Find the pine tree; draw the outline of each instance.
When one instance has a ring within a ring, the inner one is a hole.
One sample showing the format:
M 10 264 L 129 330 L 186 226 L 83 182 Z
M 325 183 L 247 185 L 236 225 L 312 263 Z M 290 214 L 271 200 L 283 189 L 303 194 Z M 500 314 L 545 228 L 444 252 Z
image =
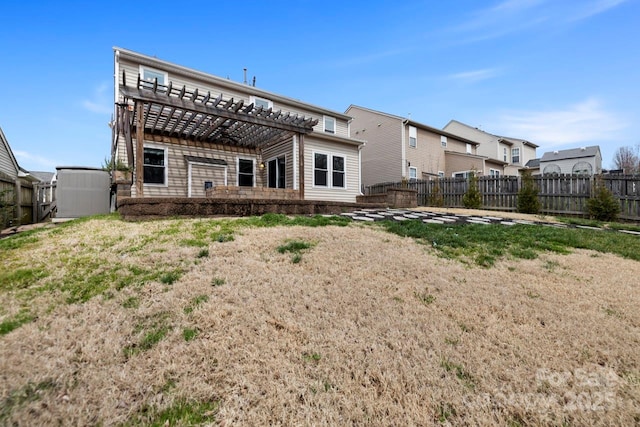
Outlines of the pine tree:
M 478 188 L 478 184 L 476 175 L 474 171 L 471 171 L 469 177 L 468 190 L 464 195 L 462 200 L 465 208 L 473 209 L 477 209 L 481 208 L 482 204 L 482 198 L 480 192 Z
M 535 184 L 530 170 L 524 170 L 522 177 L 522 186 L 517 196 L 517 209 L 519 213 L 536 214 L 540 211 L 540 203 L 538 199 L 538 189 Z

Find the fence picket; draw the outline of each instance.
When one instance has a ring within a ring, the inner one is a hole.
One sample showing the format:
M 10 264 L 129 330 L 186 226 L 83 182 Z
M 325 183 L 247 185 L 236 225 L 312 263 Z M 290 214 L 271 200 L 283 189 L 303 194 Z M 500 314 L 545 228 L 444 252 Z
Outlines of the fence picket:
M 537 175 L 532 178 L 539 191 L 538 196 L 541 206 L 540 214 L 587 216 L 587 202 L 596 186 L 596 180 L 601 179 L 603 184 L 620 202 L 621 211 L 619 215 L 620 220 L 640 221 L 640 175 L 611 175 L 593 176 L 571 175 Z M 508 176 L 480 176 L 478 180 L 478 187 L 482 195 L 483 209 L 513 211 L 517 210 L 517 195 L 522 184 L 520 177 Z M 437 185 L 438 195 L 445 207 L 463 207 L 462 199 L 468 188 L 468 180 L 464 178 L 439 178 L 431 180 L 416 180 L 405 184 L 410 188 L 417 190 L 418 206 L 429 206 L 433 204 L 432 196 Z M 404 186 L 401 182 L 385 182 L 365 187 L 365 194 L 384 194 L 388 188 L 396 188 Z

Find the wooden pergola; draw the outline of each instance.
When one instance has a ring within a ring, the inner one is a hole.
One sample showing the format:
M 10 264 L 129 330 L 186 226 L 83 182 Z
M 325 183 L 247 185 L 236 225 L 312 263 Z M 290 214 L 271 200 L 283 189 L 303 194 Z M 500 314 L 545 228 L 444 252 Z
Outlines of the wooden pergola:
M 135 182 L 137 194 L 143 196 L 143 143 L 146 135 L 171 137 L 189 141 L 259 149 L 287 140 L 297 134 L 299 142 L 299 188 L 302 199 L 304 194 L 304 135 L 312 132 L 318 120 L 287 112 L 274 111 L 270 108 L 257 107 L 253 104 L 245 105 L 244 100 L 224 99 L 222 93 L 214 98 L 210 92 L 201 93 L 196 89 L 192 91 L 184 87 L 174 87 L 170 81 L 167 86 L 142 80 L 138 74 L 136 87 L 127 86 L 125 72 L 123 71 L 120 93 L 124 96 L 124 103 L 118 105 L 118 132 L 125 137 L 128 160 L 135 159 L 136 178 Z M 134 152 L 133 139 L 134 135 L 137 142 Z

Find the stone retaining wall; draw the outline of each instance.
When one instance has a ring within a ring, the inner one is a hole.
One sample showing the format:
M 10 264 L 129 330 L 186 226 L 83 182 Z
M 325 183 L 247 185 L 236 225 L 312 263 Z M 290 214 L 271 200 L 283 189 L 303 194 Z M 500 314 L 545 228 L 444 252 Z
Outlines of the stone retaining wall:
M 386 208 L 385 204 L 367 203 L 348 203 L 325 201 L 297 200 L 238 199 L 191 198 L 118 198 L 118 211 L 125 220 L 158 219 L 178 216 L 183 217 L 239 216 L 262 215 L 266 213 L 274 213 L 296 215 L 337 214 L 360 209 L 367 209 Z
M 298 200 L 300 195 L 299 190 L 258 187 L 223 186 L 216 186 L 216 187 L 206 190 L 206 197 L 218 199 L 256 199 L 279 200 Z

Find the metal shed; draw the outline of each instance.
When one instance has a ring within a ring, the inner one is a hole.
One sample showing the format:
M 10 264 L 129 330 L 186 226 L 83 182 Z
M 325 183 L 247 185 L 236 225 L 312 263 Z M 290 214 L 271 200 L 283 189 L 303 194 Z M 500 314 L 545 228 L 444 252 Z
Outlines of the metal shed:
M 111 180 L 109 172 L 97 168 L 83 167 L 57 167 L 57 186 L 56 190 L 57 206 L 57 211 L 56 220 L 70 219 L 99 214 L 106 214 L 110 212 L 110 190 Z

